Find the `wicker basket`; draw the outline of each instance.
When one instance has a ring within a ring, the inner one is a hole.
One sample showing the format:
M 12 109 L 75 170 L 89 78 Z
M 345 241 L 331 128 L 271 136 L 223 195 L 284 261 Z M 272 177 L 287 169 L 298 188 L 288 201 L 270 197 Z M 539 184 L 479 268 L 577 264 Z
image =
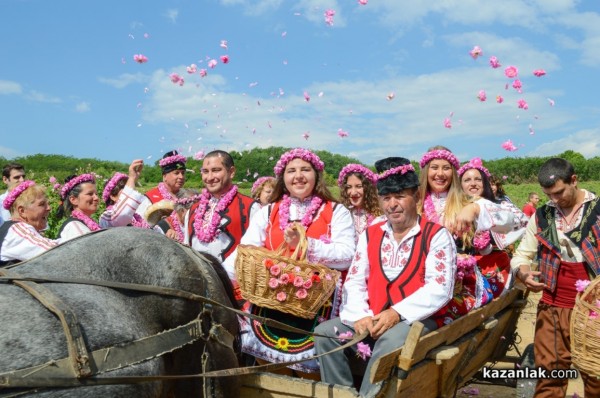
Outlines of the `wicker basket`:
M 596 277 L 587 287 L 583 292 L 577 295 L 570 322 L 570 334 L 572 363 L 581 371 L 586 373 L 591 376 L 600 376 L 600 309 L 597 305 L 597 302 L 600 298 L 600 277 Z
M 273 309 L 307 319 L 314 318 L 319 310 L 332 295 L 340 277 L 340 272 L 319 264 L 308 263 L 305 259 L 308 246 L 304 228 L 299 224 L 295 225 L 300 234 L 300 241 L 293 254 L 287 244 L 282 243 L 276 251 L 271 251 L 265 248 L 248 245 L 238 245 L 235 266 L 237 278 L 243 298 L 256 305 Z

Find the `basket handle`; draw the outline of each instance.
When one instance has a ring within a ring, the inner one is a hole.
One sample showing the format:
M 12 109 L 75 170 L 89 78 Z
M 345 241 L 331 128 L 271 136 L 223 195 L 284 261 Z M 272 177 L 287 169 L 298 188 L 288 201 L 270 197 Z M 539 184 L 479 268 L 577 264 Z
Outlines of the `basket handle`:
M 306 237 L 306 231 L 303 225 L 295 221 L 292 225 L 293 228 L 298 231 L 299 235 L 299 242 L 295 249 L 295 250 L 284 240 L 280 245 L 275 252 L 279 255 L 286 257 L 288 257 L 293 260 L 303 261 L 306 257 L 308 249 L 308 241 Z

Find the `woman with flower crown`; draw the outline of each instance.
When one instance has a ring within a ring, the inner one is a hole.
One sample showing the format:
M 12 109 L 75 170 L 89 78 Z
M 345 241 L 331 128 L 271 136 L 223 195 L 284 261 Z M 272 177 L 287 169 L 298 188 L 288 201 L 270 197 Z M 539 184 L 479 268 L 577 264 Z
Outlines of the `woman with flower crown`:
M 50 207 L 45 188 L 30 180 L 26 180 L 17 184 L 8 194 L 3 203 L 4 209 L 10 212 L 11 220 L 5 221 L 0 228 L 0 268 L 5 266 L 32 258 L 57 245 L 61 240 L 52 240 L 42 236 L 40 232 L 47 228 L 47 224 Z
M 305 229 L 308 242 L 307 261 L 321 264 L 342 271 L 349 269 L 355 250 L 355 233 L 350 212 L 343 206 L 335 202 L 331 193 L 326 187 L 323 174 L 324 164 L 316 154 L 306 149 L 297 148 L 284 153 L 275 166 L 276 183 L 273 198 L 274 202 L 262 208 L 251 220 L 248 230 L 241 240 L 241 244 L 265 247 L 270 250 L 276 250 L 284 241 L 291 247 L 296 247 L 301 237 L 292 222 L 299 221 Z M 311 337 L 280 330 L 254 321 L 242 320 L 242 351 L 257 358 L 257 362 L 282 362 L 306 359 L 314 354 L 314 342 Z M 340 302 L 339 292 L 337 290 L 331 299 L 319 312 L 315 319 L 302 319 L 289 314 L 252 305 L 248 311 L 253 314 L 275 319 L 302 329 L 312 331 L 319 323 L 337 316 Z M 305 377 L 318 378 L 319 366 L 316 360 L 294 364 L 284 371 L 291 375 L 295 371 L 301 373 Z M 236 251 L 223 263 L 231 279 L 236 281 L 235 266 Z
M 143 166 L 143 160 L 137 159 L 131 163 L 128 170 L 128 174 L 118 172 L 113 175 L 106 184 L 102 194 L 102 198 L 106 205 L 105 210 L 99 218 L 99 226 L 102 228 L 130 225 L 142 228 L 150 228 L 150 226 L 136 211 L 145 196 L 134 189 L 141 173 Z
M 372 224 L 374 219 L 382 215 L 382 212 L 379 205 L 376 187 L 377 177 L 374 172 L 362 165 L 358 164 L 349 164 L 340 171 L 337 182 L 340 189 L 340 194 L 341 202 L 345 207 L 349 209 L 352 216 L 355 230 L 355 241 L 358 242 L 358 238 L 365 229 Z
M 527 216 L 510 201 L 502 201 L 499 206 L 513 214 L 514 222 L 514 229 L 506 233 L 501 233 L 490 230 L 476 232 L 473 239 L 473 246 L 476 251 L 475 256 L 477 260 L 477 264 L 483 275 L 487 279 L 494 297 L 498 297 L 510 284 L 511 275 L 510 258 L 505 249 L 523 236 L 528 222 Z M 480 158 L 473 158 L 458 170 L 458 175 L 461 180 L 461 185 L 464 193 L 473 200 L 484 198 L 492 202 L 496 202 L 494 193 L 491 186 L 490 179 L 491 174 L 483 164 Z
M 129 210 L 116 212 L 113 217 L 104 217 L 101 221 L 102 225 L 95 221 L 92 217 L 98 208 L 99 200 L 96 185 L 95 174 L 82 174 L 80 175 L 67 177 L 65 183 L 61 189 L 60 195 L 63 202 L 58 212 L 59 217 L 67 216 L 59 230 L 59 238 L 66 241 L 74 238 L 103 228 L 121 226 L 126 226 L 131 222 L 135 209 L 130 208 L 136 207 L 140 204 L 131 197 L 126 198 L 125 208 Z
M 459 162 L 455 155 L 447 148 L 442 146 L 436 146 L 429 149 L 420 162 L 420 189 L 422 201 L 419 205 L 421 214 L 428 220 L 443 225 L 455 235 L 458 251 L 455 295 L 447 305 L 434 316 L 440 327 L 487 303 L 493 298 L 487 281 L 476 266 L 473 244 L 473 233 L 482 230 L 491 230 L 501 233 L 508 233 L 513 228 L 513 215 L 488 200 L 481 198 L 471 202 L 462 190 L 457 172 L 459 168 Z

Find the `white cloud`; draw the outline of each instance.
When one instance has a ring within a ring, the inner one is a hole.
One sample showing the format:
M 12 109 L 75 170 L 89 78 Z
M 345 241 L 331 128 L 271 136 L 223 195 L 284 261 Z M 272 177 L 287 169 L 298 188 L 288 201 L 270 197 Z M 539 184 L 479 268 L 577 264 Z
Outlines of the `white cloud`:
M 14 149 L 1 146 L 0 147 L 0 156 L 1 156 L 7 159 L 10 159 L 22 156 L 24 156 L 24 154 Z
M 332 81 L 315 83 L 304 88 L 312 97 L 307 103 L 301 95 L 288 95 L 264 98 L 254 95 L 251 88 L 245 93 L 230 93 L 227 79 L 214 73 L 204 79 L 194 76 L 182 87 L 171 83 L 165 71 L 156 71 L 149 84 L 150 94 L 143 111 L 145 123 L 166 125 L 168 134 L 184 147 L 202 145 L 192 150 L 213 149 L 216 145 L 227 150 L 242 150 L 257 146 L 307 146 L 326 149 L 338 153 L 349 153 L 367 162 L 395 153 L 417 160 L 428 146 L 440 143 L 456 147 L 456 142 L 466 142 L 471 144 L 453 150 L 465 157 L 482 156 L 480 148 L 485 148 L 490 152 L 502 154 L 501 143 L 510 138 L 518 145 L 529 145 L 550 132 L 562 129 L 570 120 L 566 113 L 549 105 L 547 97 L 560 101 L 562 91 L 539 88 L 528 90 L 534 76 L 522 77 L 526 92 L 520 95 L 513 89 L 505 90 L 506 79 L 502 70 L 475 63 L 472 67 L 440 71 L 436 73 L 388 78 L 372 81 Z M 475 98 L 480 89 L 487 89 L 488 100 L 482 103 Z M 526 98 L 530 110 L 517 109 L 518 98 Z M 443 128 L 443 120 L 452 113 L 453 129 Z M 339 128 L 349 132 L 349 137 L 340 140 L 337 134 Z M 499 93 L 505 97 L 504 104 L 497 104 L 494 99 Z M 395 98 L 389 102 L 385 96 L 395 88 Z M 311 133 L 307 142 L 301 136 L 306 130 Z M 529 136 L 529 125 L 539 135 Z M 174 69 L 184 71 L 184 65 Z M 189 125 L 187 129 L 180 128 L 185 124 Z
M 12 81 L 0 80 L 0 95 L 19 94 L 23 93 L 22 92 L 22 88 L 20 84 Z
M 600 156 L 600 128 L 595 128 L 578 131 L 565 137 L 542 144 L 536 147 L 529 155 L 532 156 L 547 156 L 556 155 L 568 150 L 572 150 L 581 154 L 587 158 L 598 156 Z
M 85 113 L 90 111 L 91 109 L 90 105 L 89 103 L 84 101 L 77 104 L 76 104 L 75 108 L 76 112 L 81 113 Z
M 121 89 L 126 87 L 131 84 L 142 83 L 146 82 L 148 80 L 148 76 L 141 73 L 132 74 L 126 73 L 127 74 L 122 74 L 115 78 L 111 78 L 99 77 L 98 80 L 102 83 L 107 84 L 116 88 Z
M 172 23 L 176 23 L 179 13 L 178 9 L 169 9 L 165 12 L 164 16 Z
M 31 90 L 24 96 L 28 99 L 36 102 L 51 103 L 61 103 L 62 101 L 61 99 L 57 97 L 53 97 L 43 93 L 33 90 Z

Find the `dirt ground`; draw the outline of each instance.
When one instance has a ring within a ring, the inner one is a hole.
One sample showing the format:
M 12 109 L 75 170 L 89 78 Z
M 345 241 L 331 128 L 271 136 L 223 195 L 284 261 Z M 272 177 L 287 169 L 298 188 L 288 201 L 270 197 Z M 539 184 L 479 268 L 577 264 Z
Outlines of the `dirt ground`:
M 533 342 L 535 327 L 535 320 L 537 304 L 539 300 L 541 293 L 530 293 L 527 305 L 524 309 L 520 317 L 517 328 L 520 339 L 517 343 L 520 352 L 522 353 L 527 345 Z M 506 386 L 492 385 L 476 381 L 459 389 L 457 396 L 462 398 L 485 397 L 517 397 L 517 388 Z M 571 380 L 567 392 L 567 398 L 583 397 L 583 384 L 580 378 L 576 380 Z M 514 368 L 512 363 L 507 362 L 495 364 L 497 368 Z M 507 356 L 519 356 L 515 350 L 507 352 Z

